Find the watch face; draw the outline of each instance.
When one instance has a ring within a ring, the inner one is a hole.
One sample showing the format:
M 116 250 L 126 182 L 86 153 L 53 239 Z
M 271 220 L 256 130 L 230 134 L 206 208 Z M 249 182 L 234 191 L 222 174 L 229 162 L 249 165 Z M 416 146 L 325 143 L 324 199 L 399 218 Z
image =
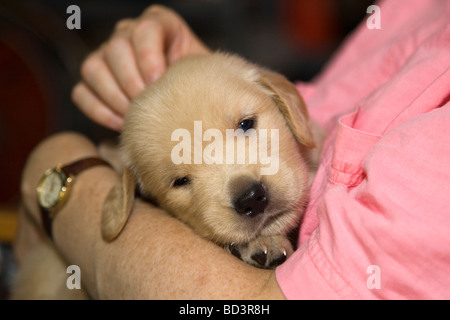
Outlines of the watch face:
M 55 170 L 52 170 L 46 174 L 42 179 L 38 187 L 37 192 L 38 201 L 41 206 L 48 209 L 54 207 L 59 201 L 61 197 L 61 191 L 63 191 L 65 178 L 63 173 L 59 172 Z

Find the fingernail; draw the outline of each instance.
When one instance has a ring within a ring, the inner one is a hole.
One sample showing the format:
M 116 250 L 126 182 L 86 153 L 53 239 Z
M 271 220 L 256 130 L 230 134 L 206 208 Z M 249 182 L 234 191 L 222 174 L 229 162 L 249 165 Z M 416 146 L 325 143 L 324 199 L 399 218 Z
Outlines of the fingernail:
M 118 116 L 114 116 L 110 119 L 109 126 L 110 128 L 116 131 L 121 131 L 124 122 L 123 118 L 122 118 Z
M 148 83 L 152 83 L 159 79 L 161 76 L 161 74 L 157 72 L 156 72 L 149 74 L 148 80 L 147 78 Z

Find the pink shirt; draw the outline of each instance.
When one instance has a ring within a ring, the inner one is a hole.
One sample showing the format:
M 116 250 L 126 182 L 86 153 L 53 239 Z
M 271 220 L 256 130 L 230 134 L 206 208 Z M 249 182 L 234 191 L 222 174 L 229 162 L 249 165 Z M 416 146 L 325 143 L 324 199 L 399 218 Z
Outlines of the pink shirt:
M 326 128 L 329 135 L 324 145 L 320 166 L 311 188 L 310 200 L 300 232 L 300 247 L 276 272 L 278 282 L 287 298 L 292 299 L 450 299 L 450 2 L 441 0 L 421 0 L 399 1 L 392 0 L 379 3 L 381 18 L 381 29 L 368 29 L 364 20 L 320 76 L 312 83 L 298 85 L 314 120 Z

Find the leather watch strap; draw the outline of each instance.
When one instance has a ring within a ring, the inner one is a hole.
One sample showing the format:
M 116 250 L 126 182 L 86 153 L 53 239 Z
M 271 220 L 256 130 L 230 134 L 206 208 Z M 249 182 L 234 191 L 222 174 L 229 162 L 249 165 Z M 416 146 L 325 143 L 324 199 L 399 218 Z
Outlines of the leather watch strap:
M 81 172 L 89 168 L 100 165 L 105 165 L 110 166 L 110 164 L 106 161 L 101 158 L 95 157 L 88 157 L 90 158 L 85 158 L 74 162 L 64 166 L 60 169 L 68 176 L 75 176 L 77 175 Z
M 45 232 L 49 237 L 49 238 L 53 240 L 52 225 L 51 219 L 50 216 L 50 212 L 42 208 L 41 209 L 41 221 L 42 219 L 43 228 Z

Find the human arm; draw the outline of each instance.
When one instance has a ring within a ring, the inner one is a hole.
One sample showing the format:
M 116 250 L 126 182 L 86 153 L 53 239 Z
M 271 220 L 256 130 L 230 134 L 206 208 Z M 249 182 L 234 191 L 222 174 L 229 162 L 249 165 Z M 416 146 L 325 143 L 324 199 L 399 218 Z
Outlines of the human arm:
M 100 236 L 100 218 L 103 201 L 111 188 L 120 182 L 120 176 L 108 167 L 96 167 L 83 172 L 78 176 L 67 204 L 58 212 L 53 224 L 54 241 L 68 261 L 79 266 L 82 274 L 81 279 L 87 290 L 94 298 L 111 299 L 242 299 L 284 298 L 283 294 L 277 284 L 274 271 L 258 269 L 245 264 L 216 245 L 199 237 L 185 225 L 164 212 L 141 200 L 137 200 L 128 224 L 115 242 L 107 243 Z M 76 134 L 65 133 L 51 137 L 40 144 L 31 154 L 24 171 L 22 183 L 22 194 L 25 207 L 38 220 L 39 212 L 36 202 L 35 189 L 38 180 L 44 171 L 58 163 L 67 163 L 86 156 L 97 156 L 98 152 L 94 145 L 85 138 Z
M 132 99 L 136 98 L 145 86 L 160 77 L 168 66 L 176 60 L 190 54 L 206 54 L 211 51 L 203 44 L 179 15 L 170 9 L 159 5 L 153 5 L 148 8 L 136 19 L 125 19 L 118 22 L 110 38 L 95 51 L 89 55 L 82 65 L 81 70 L 82 79 L 74 88 L 72 92 L 72 98 L 75 104 L 92 120 L 111 129 L 119 131 L 122 126 L 124 116 Z

